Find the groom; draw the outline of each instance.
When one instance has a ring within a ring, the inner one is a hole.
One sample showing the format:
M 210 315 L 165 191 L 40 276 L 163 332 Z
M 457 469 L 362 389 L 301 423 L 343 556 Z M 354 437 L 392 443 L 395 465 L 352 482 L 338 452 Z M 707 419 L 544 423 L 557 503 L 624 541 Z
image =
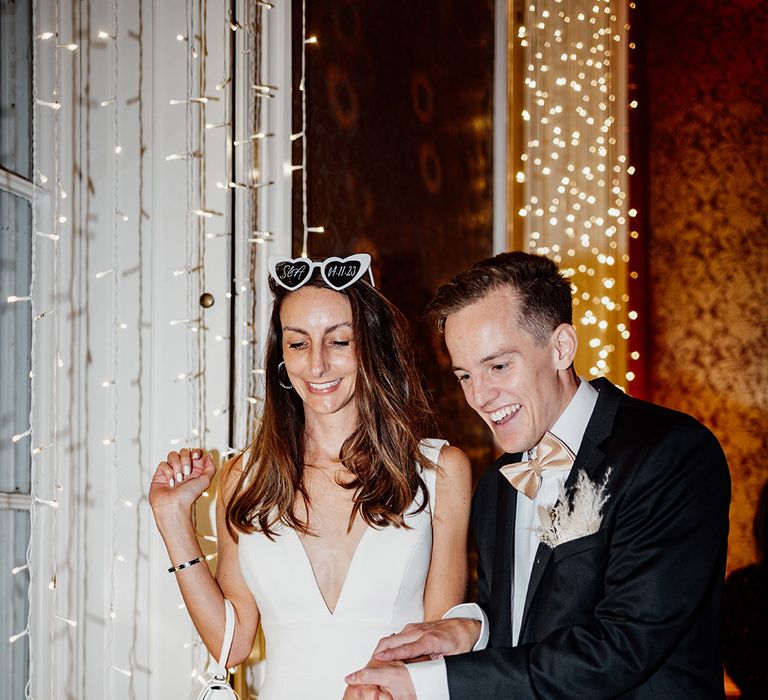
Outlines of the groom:
M 454 371 L 470 406 L 483 418 L 506 453 L 482 475 L 473 500 L 472 525 L 478 549 L 478 603 L 457 606 L 440 621 L 409 625 L 401 633 L 380 641 L 372 664 L 348 677 L 347 698 L 378 697 L 370 686 L 379 686 L 397 700 L 505 698 L 539 700 L 559 698 L 707 699 L 724 697 L 719 645 L 719 609 L 726 555 L 730 485 L 727 463 L 715 436 L 689 416 L 628 397 L 604 378 L 588 382 L 577 377 L 572 364 L 578 344 L 572 321 L 571 286 L 546 257 L 512 251 L 480 262 L 440 288 L 428 311 L 444 335 Z M 404 665 L 403 661 L 426 656 L 434 660 Z

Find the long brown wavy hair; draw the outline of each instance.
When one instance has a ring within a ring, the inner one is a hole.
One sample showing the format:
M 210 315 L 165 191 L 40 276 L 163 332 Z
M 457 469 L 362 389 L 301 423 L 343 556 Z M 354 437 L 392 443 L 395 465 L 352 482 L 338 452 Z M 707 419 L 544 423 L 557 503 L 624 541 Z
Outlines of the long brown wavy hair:
M 419 451 L 420 439 L 434 432 L 434 418 L 416 366 L 408 324 L 402 313 L 366 280 L 362 279 L 337 293 L 344 295 L 351 305 L 358 366 L 355 399 L 358 414 L 357 427 L 341 446 L 340 460 L 353 477 L 341 485 L 355 492 L 349 528 L 358 513 L 369 527 L 405 526 L 403 515 L 421 492 L 419 512 L 429 502 L 427 490 L 417 467 L 436 468 Z M 282 329 L 280 314 L 284 300 L 292 293 L 269 279 L 274 301 L 266 348 L 266 388 L 263 412 L 250 447 L 249 457 L 226 509 L 226 526 L 235 540 L 239 534 L 260 531 L 273 539 L 277 523 L 282 523 L 304 534 L 310 532 L 308 524 L 295 513 L 297 497 L 302 498 L 308 509 L 310 499 L 303 481 L 305 458 L 305 422 L 303 401 L 294 390 L 280 387 L 277 368 L 282 359 Z M 307 285 L 329 289 L 316 270 Z

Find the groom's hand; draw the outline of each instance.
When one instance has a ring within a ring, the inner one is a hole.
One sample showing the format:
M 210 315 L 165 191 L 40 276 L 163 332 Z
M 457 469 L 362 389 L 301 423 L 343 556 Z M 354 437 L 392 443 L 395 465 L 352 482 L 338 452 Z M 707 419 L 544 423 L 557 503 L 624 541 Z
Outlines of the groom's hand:
M 392 696 L 387 692 L 381 689 L 377 686 L 362 685 L 360 686 L 348 686 L 343 696 L 342 700 L 392 700 Z
M 402 662 L 396 662 L 385 665 L 373 660 L 367 666 L 351 674 L 345 678 L 348 687 L 342 700 L 381 700 L 385 699 L 400 700 L 417 700 L 415 691 L 409 673 Z
M 451 618 L 443 620 L 406 625 L 400 633 L 381 639 L 374 652 L 373 658 L 378 661 L 412 660 L 425 657 L 435 659 L 448 655 L 452 655 L 471 651 L 480 635 L 481 626 L 479 621 L 466 618 Z

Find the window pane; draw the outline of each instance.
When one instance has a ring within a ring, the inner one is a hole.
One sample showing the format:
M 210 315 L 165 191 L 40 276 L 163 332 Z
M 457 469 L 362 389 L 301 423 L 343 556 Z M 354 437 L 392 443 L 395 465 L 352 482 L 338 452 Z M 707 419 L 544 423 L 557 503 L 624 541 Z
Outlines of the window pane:
M 31 180 L 31 29 L 30 12 L 31 0 L 0 0 L 0 167 L 14 172 Z
M 26 570 L 14 575 L 10 572 L 14 567 L 24 564 L 26 560 L 26 550 L 29 537 L 29 515 L 28 511 L 0 510 L 0 598 L 3 602 L 0 606 L 0 686 L 0 698 L 23 698 L 28 672 L 28 637 L 19 638 L 13 645 L 8 643 L 9 638 L 25 629 L 27 624 L 28 606 L 28 574 Z
M 29 492 L 30 456 L 29 438 L 25 438 L 14 444 L 10 439 L 12 435 L 26 431 L 29 426 L 30 396 L 29 389 L 31 323 L 29 302 L 5 303 L 8 296 L 27 296 L 30 288 L 31 226 L 31 208 L 28 201 L 0 190 L 0 359 L 0 442 L 0 491 Z

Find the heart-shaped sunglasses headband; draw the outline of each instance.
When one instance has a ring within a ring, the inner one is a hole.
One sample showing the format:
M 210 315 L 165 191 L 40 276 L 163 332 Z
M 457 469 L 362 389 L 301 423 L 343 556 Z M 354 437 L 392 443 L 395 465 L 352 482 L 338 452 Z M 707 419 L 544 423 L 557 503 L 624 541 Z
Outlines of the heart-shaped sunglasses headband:
M 304 257 L 294 259 L 282 256 L 269 256 L 269 268 L 272 278 L 281 286 L 292 291 L 298 289 L 309 281 L 315 269 L 319 268 L 322 278 L 329 287 L 339 291 L 353 284 L 364 276 L 367 271 L 370 275 L 371 285 L 375 286 L 370 268 L 371 256 L 365 253 L 359 253 L 344 258 L 332 257 L 316 262 Z

